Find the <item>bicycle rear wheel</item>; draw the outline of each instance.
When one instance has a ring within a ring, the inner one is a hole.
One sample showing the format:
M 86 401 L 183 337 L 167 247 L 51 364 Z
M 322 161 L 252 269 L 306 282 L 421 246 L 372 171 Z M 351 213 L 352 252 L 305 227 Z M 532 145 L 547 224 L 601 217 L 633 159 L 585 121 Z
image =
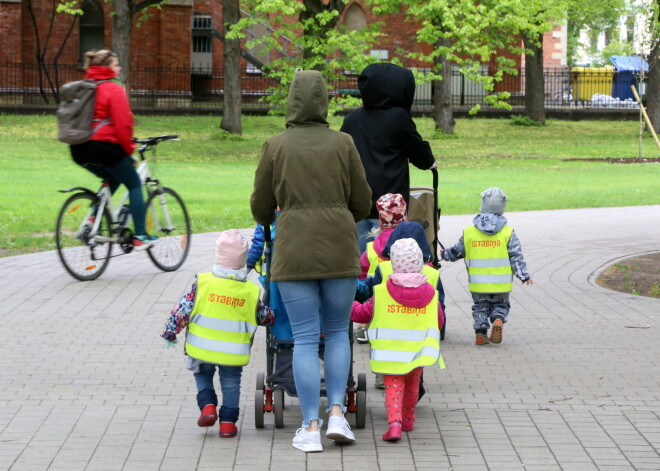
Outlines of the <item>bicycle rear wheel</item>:
M 156 266 L 163 271 L 175 271 L 184 263 L 190 249 L 191 231 L 189 216 L 185 205 L 179 195 L 172 188 L 163 187 L 161 192 L 155 192 L 150 195 L 147 201 L 146 228 L 149 234 L 159 236 L 159 241 L 147 250 L 147 254 Z
M 59 257 L 66 270 L 75 278 L 82 281 L 94 280 L 102 274 L 108 265 L 112 250 L 112 243 L 105 241 L 100 242 L 94 237 L 89 237 L 93 226 L 86 221 L 91 214 L 91 207 L 98 202 L 97 197 L 89 193 L 76 193 L 68 198 L 63 205 L 58 215 L 55 234 L 55 241 Z M 107 240 L 111 235 L 111 220 L 106 208 L 101 216 L 97 214 L 96 218 L 100 218 L 97 235 Z

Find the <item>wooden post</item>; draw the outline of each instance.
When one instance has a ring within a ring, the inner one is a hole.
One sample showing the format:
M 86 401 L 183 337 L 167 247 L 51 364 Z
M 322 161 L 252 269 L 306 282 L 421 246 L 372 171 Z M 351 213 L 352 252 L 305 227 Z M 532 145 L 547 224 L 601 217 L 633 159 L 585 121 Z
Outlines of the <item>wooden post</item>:
M 641 99 L 637 92 L 637 91 L 634 85 L 631 85 L 631 88 L 636 99 L 639 105 L 648 127 L 659 149 L 660 149 L 660 141 L 657 136 L 655 132 L 651 122 L 646 112 Z

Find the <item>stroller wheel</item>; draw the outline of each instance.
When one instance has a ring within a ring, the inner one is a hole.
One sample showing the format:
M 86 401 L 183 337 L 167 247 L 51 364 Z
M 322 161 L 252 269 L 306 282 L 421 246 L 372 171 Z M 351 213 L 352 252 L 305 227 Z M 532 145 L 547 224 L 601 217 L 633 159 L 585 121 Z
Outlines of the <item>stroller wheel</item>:
M 257 375 L 257 381 L 255 393 L 255 405 L 254 403 L 255 411 L 255 428 L 264 428 L 264 406 L 265 402 L 264 381 L 265 376 L 263 372 L 259 372 Z
M 360 391 L 366 391 L 367 387 L 366 386 L 366 374 L 364 373 L 359 373 L 357 377 L 357 390 Z
M 357 408 L 356 415 L 356 428 L 361 429 L 365 427 L 366 423 L 366 411 L 367 407 L 366 402 L 366 391 L 362 390 L 358 390 L 356 393 L 356 404 Z
M 284 410 L 284 390 L 281 389 L 277 389 L 273 391 L 275 423 L 275 428 L 284 428 L 284 420 L 283 416 Z

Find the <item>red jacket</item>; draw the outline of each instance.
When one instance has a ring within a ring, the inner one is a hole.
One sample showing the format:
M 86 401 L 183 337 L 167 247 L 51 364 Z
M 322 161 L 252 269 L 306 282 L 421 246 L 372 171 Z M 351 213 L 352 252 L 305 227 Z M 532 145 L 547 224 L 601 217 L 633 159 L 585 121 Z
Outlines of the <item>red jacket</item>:
M 91 140 L 110 142 L 119 144 L 127 155 L 132 155 L 136 147 L 133 141 L 133 116 L 126 93 L 123 87 L 115 82 L 105 82 L 98 85 L 96 92 L 96 100 L 94 114 L 94 120 L 103 120 L 109 118 L 111 122 L 99 128 L 93 135 Z M 85 79 L 108 80 L 115 78 L 116 74 L 110 67 L 100 66 L 92 66 L 87 69 Z
M 389 278 L 385 284 L 389 293 L 398 303 L 403 305 L 418 308 L 426 306 L 437 293 L 436 289 L 429 283 L 427 282 L 417 287 L 404 287 L 397 285 Z M 370 322 L 373 316 L 374 302 L 373 295 L 368 301 L 362 304 L 356 301 L 353 302 L 350 318 L 354 322 L 364 324 Z M 442 329 L 445 319 L 441 303 L 438 302 L 438 323 L 439 329 Z

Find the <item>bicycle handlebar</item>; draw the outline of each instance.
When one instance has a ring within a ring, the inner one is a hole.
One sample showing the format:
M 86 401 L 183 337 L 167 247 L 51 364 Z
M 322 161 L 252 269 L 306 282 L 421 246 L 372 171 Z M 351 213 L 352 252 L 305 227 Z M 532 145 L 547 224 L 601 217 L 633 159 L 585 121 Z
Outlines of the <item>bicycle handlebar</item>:
M 139 139 L 135 138 L 133 139 L 137 144 L 141 144 L 137 150 L 143 158 L 143 153 L 151 147 L 156 145 L 163 141 L 170 140 L 179 140 L 179 135 L 160 135 L 162 136 L 150 137 L 143 139 Z

